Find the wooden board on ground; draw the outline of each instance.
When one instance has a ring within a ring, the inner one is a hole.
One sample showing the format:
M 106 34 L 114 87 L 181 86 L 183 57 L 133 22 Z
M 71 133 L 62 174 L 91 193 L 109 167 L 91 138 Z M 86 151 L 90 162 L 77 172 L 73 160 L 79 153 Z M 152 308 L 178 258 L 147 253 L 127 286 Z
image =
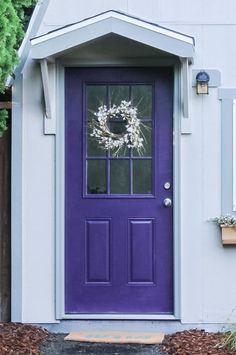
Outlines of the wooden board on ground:
M 87 342 L 106 343 L 126 343 L 155 344 L 161 344 L 164 338 L 164 333 L 148 332 L 142 332 L 108 331 L 81 331 L 79 332 L 72 332 L 64 338 L 65 340 L 72 341 Z

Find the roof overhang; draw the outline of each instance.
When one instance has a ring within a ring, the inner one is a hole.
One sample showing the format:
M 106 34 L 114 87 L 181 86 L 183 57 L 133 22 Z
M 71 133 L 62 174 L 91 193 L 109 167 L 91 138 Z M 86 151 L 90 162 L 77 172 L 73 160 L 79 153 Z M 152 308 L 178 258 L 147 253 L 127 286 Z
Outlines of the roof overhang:
M 161 50 L 179 57 L 192 59 L 194 55 L 194 38 L 154 24 L 114 11 L 109 11 L 98 15 L 64 27 L 35 38 L 31 40 L 32 47 L 31 56 L 34 59 L 43 59 L 60 55 L 68 51 L 85 43 L 108 34 L 113 33 Z

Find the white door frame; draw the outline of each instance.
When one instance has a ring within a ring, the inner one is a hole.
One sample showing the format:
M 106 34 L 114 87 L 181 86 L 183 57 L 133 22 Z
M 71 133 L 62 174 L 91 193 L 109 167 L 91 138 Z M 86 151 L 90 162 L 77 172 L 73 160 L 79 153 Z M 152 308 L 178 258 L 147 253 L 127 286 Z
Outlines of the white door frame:
M 174 256 L 174 269 L 173 273 L 174 279 L 174 315 L 152 314 L 69 314 L 65 314 L 64 305 L 65 301 L 64 296 L 64 266 L 65 262 L 64 253 L 64 238 L 65 222 L 64 218 L 65 214 L 64 207 L 64 192 L 65 180 L 64 176 L 65 166 L 65 154 L 64 135 L 65 131 L 64 120 L 64 112 L 65 108 L 64 101 L 64 67 L 88 67 L 88 63 L 77 60 L 57 61 L 57 90 L 56 95 L 57 101 L 56 105 L 57 109 L 56 115 L 57 119 L 56 150 L 56 239 L 56 283 L 55 287 L 56 297 L 56 320 L 67 319 L 99 319 L 103 320 L 107 319 L 142 320 L 180 320 L 180 289 L 181 281 L 180 277 L 181 273 L 180 266 L 180 175 L 180 127 L 182 114 L 181 113 L 181 104 L 182 100 L 181 96 L 181 64 L 176 60 L 165 61 L 155 59 L 155 65 L 153 60 L 145 59 L 144 63 L 136 62 L 124 64 L 116 63 L 110 63 L 110 65 L 119 67 L 136 66 L 149 67 L 147 66 L 163 66 L 174 65 L 174 95 L 173 124 L 174 128 L 173 137 L 174 141 L 173 146 L 174 150 L 173 161 L 174 221 L 173 238 Z M 109 66 L 109 63 L 95 63 L 89 65 L 99 67 Z

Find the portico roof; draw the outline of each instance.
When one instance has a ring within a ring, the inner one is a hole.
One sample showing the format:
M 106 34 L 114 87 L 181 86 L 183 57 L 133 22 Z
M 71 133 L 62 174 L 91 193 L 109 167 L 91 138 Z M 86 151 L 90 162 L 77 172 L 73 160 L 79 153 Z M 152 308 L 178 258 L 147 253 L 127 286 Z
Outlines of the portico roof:
M 113 33 L 130 39 L 157 49 L 164 51 L 182 58 L 187 58 L 192 59 L 194 55 L 194 38 L 189 36 L 134 17 L 115 11 L 108 11 L 92 17 L 63 27 L 50 32 L 38 37 L 31 39 L 32 49 L 31 55 L 33 59 L 44 59 L 50 57 L 58 56 L 80 45 L 100 37 Z

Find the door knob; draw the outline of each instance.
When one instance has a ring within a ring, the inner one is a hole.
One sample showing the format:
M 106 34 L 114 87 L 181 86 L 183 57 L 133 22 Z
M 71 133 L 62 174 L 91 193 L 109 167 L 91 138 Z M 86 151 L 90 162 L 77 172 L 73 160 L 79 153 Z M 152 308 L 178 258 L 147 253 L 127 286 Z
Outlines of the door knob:
M 165 198 L 167 199 L 164 199 L 163 203 L 165 207 L 171 207 L 172 203 L 172 200 L 169 198 Z

